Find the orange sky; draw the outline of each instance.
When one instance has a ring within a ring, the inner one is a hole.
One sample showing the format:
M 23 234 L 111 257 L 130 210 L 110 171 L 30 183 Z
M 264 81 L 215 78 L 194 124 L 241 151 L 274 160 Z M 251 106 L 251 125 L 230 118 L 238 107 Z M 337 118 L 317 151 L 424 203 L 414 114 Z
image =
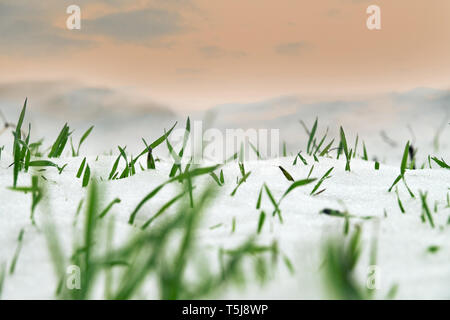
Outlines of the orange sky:
M 406 90 L 421 86 L 448 89 L 450 74 L 450 0 L 320 0 L 191 0 L 115 1 L 97 0 L 47 1 L 43 4 L 26 2 L 22 0 L 4 0 L 15 6 L 14 14 L 3 15 L 0 4 L 0 36 L 2 27 L 6 36 L 0 37 L 0 81 L 5 82 L 29 80 L 68 79 L 96 86 L 106 86 L 135 92 L 177 108 L 206 108 L 216 104 L 260 100 L 280 95 L 295 94 L 318 96 L 346 96 L 358 94 Z M 82 26 L 80 31 L 65 30 L 66 6 L 78 2 L 82 11 Z M 381 7 L 382 30 L 370 32 L 366 27 L 366 7 L 374 3 Z M 26 19 L 31 24 L 30 29 L 14 23 Z

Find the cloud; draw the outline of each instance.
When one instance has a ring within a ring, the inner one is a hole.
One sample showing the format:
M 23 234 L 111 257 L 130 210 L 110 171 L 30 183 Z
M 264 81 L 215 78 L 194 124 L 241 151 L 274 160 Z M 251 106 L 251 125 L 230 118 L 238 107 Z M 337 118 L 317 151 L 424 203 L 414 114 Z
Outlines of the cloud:
M 105 36 L 121 42 L 130 42 L 148 45 L 153 45 L 156 39 L 179 32 L 183 29 L 181 25 L 181 17 L 174 9 L 154 8 L 149 5 L 140 9 L 126 10 L 134 1 L 99 0 L 91 1 L 80 0 L 76 3 L 82 7 L 82 18 L 81 31 L 69 31 L 65 29 L 65 25 L 55 26 L 54 20 L 63 21 L 67 16 L 66 9 L 73 1 L 50 0 L 43 2 L 19 0 L 3 0 L 0 4 L 0 53 L 5 54 L 18 54 L 29 55 L 44 54 L 70 48 L 84 48 L 96 45 L 99 40 L 95 36 Z M 104 4 L 116 8 L 122 7 L 121 11 L 90 19 L 83 18 L 83 11 L 88 4 Z M 154 6 L 160 6 L 161 2 L 155 2 Z M 173 4 L 178 5 L 178 1 Z
M 234 51 L 228 50 L 218 46 L 212 45 L 208 46 L 204 46 L 199 48 L 200 53 L 206 58 L 220 58 L 225 57 L 225 56 L 238 58 L 246 56 L 246 53 L 242 51 Z
M 280 54 L 287 55 L 294 55 L 298 54 L 302 52 L 306 49 L 310 47 L 309 46 L 306 42 L 302 41 L 297 41 L 299 42 L 293 42 L 280 44 L 276 46 L 275 51 Z
M 297 151 L 299 147 L 307 144 L 308 135 L 302 134 L 302 130 L 298 120 L 302 120 L 310 127 L 318 117 L 319 125 L 316 135 L 321 137 L 328 131 L 326 144 L 333 138 L 339 137 L 339 126 L 344 127 L 349 140 L 354 140 L 359 133 L 359 141 L 364 140 L 371 155 L 382 154 L 388 150 L 391 155 L 394 149 L 383 141 L 380 135 L 382 130 L 398 142 L 412 140 L 424 148 L 420 149 L 422 156 L 426 156 L 425 145 L 432 149 L 432 140 L 439 126 L 445 126 L 445 131 L 441 131 L 441 138 L 445 137 L 449 132 L 450 111 L 448 107 L 450 103 L 450 90 L 445 90 L 426 88 L 418 88 L 404 92 L 387 93 L 355 97 L 348 96 L 337 99 L 327 98 L 318 100 L 313 98 L 294 96 L 285 96 L 248 103 L 232 103 L 216 106 L 214 110 L 217 127 L 222 129 L 231 128 L 238 128 L 247 129 L 251 128 L 280 129 L 280 141 L 286 141 L 288 149 Z M 397 154 L 401 157 L 402 147 L 400 143 Z M 409 126 L 416 133 L 412 138 Z M 362 152 L 359 146 L 357 152 Z M 446 143 L 441 139 L 441 144 Z
M 95 125 L 93 135 L 84 147 L 88 155 L 98 155 L 98 150 L 117 149 L 117 145 L 127 146 L 127 151 L 133 153 L 141 151 L 143 146 L 141 137 L 151 141 L 162 134 L 165 128 L 169 128 L 179 118 L 166 104 L 157 102 L 145 96 L 138 95 L 123 88 L 118 89 L 98 86 L 87 86 L 80 83 L 62 81 L 35 81 L 0 83 L 0 109 L 8 122 L 16 123 L 25 98 L 28 97 L 27 110 L 24 123 L 24 127 L 31 123 L 32 142 L 45 137 L 44 143 L 47 147 L 57 136 L 64 123 L 68 123 L 71 129 L 75 131 L 72 137 L 77 141 L 90 125 Z M 11 136 L 9 131 L 8 134 L 0 135 L 1 145 L 9 141 Z M 1 118 L 0 125 L 4 125 Z M 67 153 L 70 149 L 66 148 Z
M 92 41 L 73 37 L 73 33 L 66 32 L 66 30 L 55 27 L 52 23 L 51 17 L 44 6 L 37 3 L 32 3 L 18 0 L 16 1 L 7 1 L 0 4 L 0 47 L 2 53 L 11 54 L 21 53 L 22 54 L 40 54 L 70 47 L 83 47 L 91 45 Z
M 69 119 L 72 121 L 85 121 L 91 119 L 101 119 L 109 117 L 119 120 L 128 117 L 138 116 L 144 114 L 149 114 L 167 117 L 175 115 L 168 106 L 154 101 L 146 97 L 137 97 L 123 90 L 106 87 L 90 86 L 86 86 L 80 83 L 61 80 L 62 81 L 28 81 L 5 83 L 0 83 L 0 110 L 4 109 L 13 103 L 15 112 L 27 96 L 31 107 L 36 112 L 56 118 Z
M 132 11 L 115 13 L 103 16 L 96 19 L 83 21 L 83 27 L 88 34 L 98 34 L 113 38 L 120 41 L 131 42 L 135 42 L 145 44 L 150 40 L 177 33 L 182 30 L 181 23 L 181 18 L 178 13 L 160 9 L 145 9 L 141 10 L 136 10 Z

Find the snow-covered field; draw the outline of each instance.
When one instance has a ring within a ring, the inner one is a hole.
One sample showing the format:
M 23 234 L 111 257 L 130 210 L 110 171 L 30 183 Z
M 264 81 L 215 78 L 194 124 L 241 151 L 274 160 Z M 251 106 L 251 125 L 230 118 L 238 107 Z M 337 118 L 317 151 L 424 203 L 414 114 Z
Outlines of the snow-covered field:
M 209 175 L 193 178 L 195 202 L 206 185 L 212 184 L 217 192 L 206 208 L 196 238 L 196 246 L 191 255 L 205 258 L 212 270 L 218 269 L 218 250 L 236 248 L 253 236 L 258 245 L 271 245 L 276 240 L 280 253 L 277 264 L 269 266 L 269 277 L 262 284 L 255 276 L 249 260 L 244 264 L 246 283 L 244 287 L 231 285 L 211 296 L 219 298 L 258 298 L 281 299 L 346 297 L 331 295 L 334 285 L 326 281 L 326 244 L 347 241 L 360 225 L 362 253 L 353 274 L 359 287 L 365 290 L 368 279 L 370 249 L 375 238 L 377 244 L 376 257 L 377 287 L 373 297 L 384 298 L 397 287 L 395 298 L 450 299 L 450 206 L 448 198 L 450 183 L 450 170 L 441 168 L 433 161 L 431 170 L 427 161 L 424 169 L 406 170 L 405 179 L 416 198 L 411 197 L 403 183 L 398 183 L 398 194 L 405 212 L 401 212 L 396 193 L 387 191 L 400 172 L 400 157 L 397 165 L 381 164 L 379 170 L 374 170 L 374 162 L 361 160 L 360 156 L 351 160 L 351 172 L 345 171 L 345 156 L 337 160 L 333 151 L 329 156 L 319 157 L 317 161 L 305 154 L 306 165 L 300 160 L 293 166 L 294 156 L 245 162 L 245 171 L 251 173 L 234 196 L 230 195 L 242 175 L 237 162 L 228 163 L 222 167 L 225 183 L 219 187 Z M 67 260 L 73 252 L 73 239 L 83 233 L 84 206 L 77 217 L 77 208 L 81 200 L 86 198 L 88 188 L 82 188 L 82 179 L 75 178 L 83 157 L 68 157 L 68 148 L 62 157 L 51 160 L 60 166 L 68 164 L 60 175 L 55 167 L 41 171 L 36 167 L 19 174 L 18 186 L 30 186 L 32 173 L 39 176 L 39 186 L 45 185 L 44 198 L 38 203 L 35 213 L 36 225 L 32 225 L 30 218 L 31 194 L 10 190 L 13 182 L 13 160 L 9 146 L 2 153 L 0 165 L 0 263 L 4 263 L 5 276 L 2 297 L 8 299 L 53 299 L 58 284 L 47 244 L 43 225 L 49 220 L 53 222 Z M 139 227 L 180 191 L 178 183 L 169 184 L 141 208 L 132 226 L 128 224 L 130 214 L 144 196 L 169 178 L 172 161 L 166 158 L 156 163 L 156 170 L 141 170 L 138 165 L 135 175 L 119 180 L 108 180 L 109 173 L 117 156 L 100 155 L 87 157 L 87 162 L 103 196 L 99 202 L 102 209 L 115 198 L 120 199 L 107 214 L 108 218 L 115 217 L 114 243 L 119 247 L 131 233 L 139 233 Z M 259 193 L 265 183 L 277 201 L 291 184 L 282 173 L 279 166 L 288 171 L 294 180 L 322 177 L 330 168 L 334 168 L 316 192 L 325 190 L 315 195 L 309 195 L 317 181 L 294 189 L 280 203 L 280 215 L 271 216 L 274 208 L 266 191 L 262 192 L 260 210 L 256 209 Z M 155 277 L 150 274 L 142 287 L 133 298 L 161 298 Z M 345 217 L 321 213 L 322 209 L 330 209 L 349 214 L 349 234 L 344 236 Z M 150 232 L 176 211 L 177 203 L 151 224 L 146 232 Z M 429 192 L 426 199 L 434 224 L 434 229 L 424 211 L 419 192 Z M 103 298 L 103 285 L 104 279 L 100 277 L 90 298 Z M 266 212 L 266 219 L 258 235 L 257 230 L 261 211 Z M 14 273 L 9 272 L 16 251 L 18 253 Z M 24 233 L 19 252 L 18 235 L 23 228 Z M 449 154 L 448 149 L 436 154 L 443 157 Z M 5 143 L 12 144 L 12 137 L 8 135 L 5 139 Z M 119 165 L 120 172 L 124 165 L 123 160 Z M 167 147 L 163 144 L 157 148 L 163 149 Z
M 149 143 L 157 138 L 177 120 L 182 130 L 183 116 L 130 110 L 86 109 L 85 104 L 73 105 L 71 95 L 62 99 L 68 106 L 62 110 L 42 108 L 47 102 L 38 101 L 28 109 L 23 126 L 25 133 L 31 121 L 31 143 L 45 138 L 39 150 L 43 156 L 33 156 L 30 160 L 50 160 L 63 169 L 61 173 L 54 167 L 33 167 L 19 172 L 17 187 L 30 187 L 35 175 L 41 198 L 13 189 L 13 138 L 11 127 L 0 135 L 0 198 L 0 296 L 6 299 L 29 299 L 80 298 L 74 291 L 62 289 L 71 275 L 71 265 L 80 266 L 81 283 L 85 287 L 85 257 L 86 227 L 90 187 L 97 185 L 100 195 L 95 212 L 96 216 L 113 203 L 103 218 L 97 219 L 91 258 L 100 259 L 113 248 L 123 248 L 129 240 L 157 233 L 176 217 L 189 217 L 197 210 L 205 191 L 212 188 L 214 194 L 204 207 L 198 228 L 189 229 L 184 223 L 168 230 L 167 242 L 151 267 L 141 269 L 141 258 L 158 251 L 159 243 L 141 247 L 135 246 L 109 269 L 101 264 L 86 298 L 174 298 L 166 288 L 177 288 L 176 298 L 264 298 L 268 299 L 377 298 L 450 299 L 450 170 L 439 166 L 429 155 L 449 162 L 450 153 L 447 92 L 418 90 L 403 94 L 395 94 L 368 101 L 305 104 L 292 97 L 247 105 L 217 107 L 216 128 L 280 128 L 280 143 L 286 140 L 287 156 L 257 160 L 245 161 L 242 169 L 236 159 L 214 170 L 219 184 L 208 174 L 192 177 L 194 211 L 190 209 L 190 198 L 183 186 L 189 185 L 189 179 L 168 183 L 140 207 L 133 223 L 129 224 L 130 216 L 144 197 L 168 180 L 173 164 L 165 141 L 155 149 L 156 169 L 147 169 L 147 153 L 135 164 L 135 174 L 126 174 L 123 179 L 108 179 L 119 153 L 117 145 L 126 146 L 128 162 L 143 148 L 142 135 Z M 72 157 L 69 142 L 60 157 L 48 159 L 49 150 L 66 119 L 74 131 L 72 135 L 75 146 L 89 125 L 96 125 L 82 146 L 78 157 Z M 308 136 L 298 122 L 301 118 L 310 129 L 317 115 L 319 120 L 316 136 L 317 144 L 329 126 L 328 136 L 321 149 L 334 138 L 334 143 L 328 154 L 315 158 L 306 154 Z M 415 157 L 416 170 L 407 169 L 403 177 L 414 198 L 401 180 L 389 193 L 389 188 L 399 175 L 405 143 L 409 140 L 417 153 Z M 353 148 L 358 133 L 359 139 L 356 155 L 350 162 L 351 171 L 346 171 L 345 155 L 336 160 L 340 124 L 345 128 L 349 148 Z M 8 98 L 1 106 L 9 122 L 16 122 L 21 109 Z M 176 260 L 182 244 L 180 234 L 191 229 L 193 236 L 188 242 L 187 260 Z M 144 275 L 127 295 L 120 295 L 121 279 L 131 282 L 134 275 Z M 316 179 L 283 195 L 293 183 L 283 173 L 280 166 L 295 180 Z M 84 157 L 90 169 L 89 186 L 82 187 L 86 169 L 76 178 Z M 240 258 L 240 263 L 224 278 L 227 262 Z M 142 232 L 141 227 L 167 204 L 171 204 Z M 55 259 L 55 243 L 62 247 L 59 265 Z M 186 272 L 179 272 L 174 261 L 186 262 Z M 126 166 L 122 157 L 115 171 L 121 174 Z M 209 283 L 208 294 L 204 295 L 207 289 L 193 290 L 203 282 Z M 329 175 L 313 193 L 316 185 L 328 171 Z M 368 158 L 364 160 L 362 141 L 367 148 Z M 33 202 L 35 224 L 29 219 Z M 114 232 L 108 233 L 110 222 L 114 220 Z M 214 162 L 203 162 L 200 167 L 214 166 Z M 351 241 L 359 234 L 360 238 L 352 248 Z M 295 156 L 300 150 L 306 163 Z M 170 278 L 178 274 L 176 287 Z M 204 115 L 196 114 L 192 119 L 204 119 Z M 379 170 L 375 170 L 375 158 L 380 162 Z M 183 196 L 171 202 L 183 190 Z M 185 155 L 182 170 L 187 168 Z

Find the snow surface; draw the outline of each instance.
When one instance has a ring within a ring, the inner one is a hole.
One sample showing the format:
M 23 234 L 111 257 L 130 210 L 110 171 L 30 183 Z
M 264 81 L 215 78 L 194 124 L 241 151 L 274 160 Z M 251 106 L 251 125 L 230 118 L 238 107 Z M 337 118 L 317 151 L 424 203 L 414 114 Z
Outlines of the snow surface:
M 315 197 L 308 195 L 315 184 L 297 188 L 281 202 L 283 224 L 276 218 L 269 217 L 257 242 L 270 244 L 275 239 L 294 265 L 295 273 L 291 275 L 283 264 L 278 265 L 274 278 L 261 288 L 257 283 L 247 286 L 245 290 L 229 288 L 220 298 L 314 299 L 327 297 L 321 270 L 323 243 L 335 235 L 342 234 L 344 219 L 318 213 L 325 208 L 347 210 L 354 215 L 379 217 L 371 220 L 351 219 L 352 224 L 362 224 L 364 252 L 357 270 L 363 284 L 368 262 L 368 250 L 371 237 L 375 232 L 378 238 L 378 262 L 381 284 L 376 297 L 383 298 L 393 284 L 398 284 L 397 298 L 450 299 L 450 232 L 448 223 L 450 208 L 446 207 L 446 198 L 450 185 L 450 170 L 438 168 L 408 171 L 405 178 L 417 199 L 410 198 L 402 183 L 398 190 L 407 213 L 400 212 L 395 193 L 386 191 L 399 173 L 399 166 L 381 165 L 380 170 L 375 172 L 373 162 L 355 159 L 351 163 L 352 172 L 346 172 L 344 159 L 320 158 L 318 163 L 307 156 L 308 166 L 300 162 L 292 166 L 293 157 L 246 162 L 246 170 L 252 172 L 247 182 L 242 184 L 234 197 L 229 196 L 240 173 L 237 163 L 229 163 L 223 167 L 226 182 L 213 203 L 207 210 L 198 238 L 199 248 L 214 255 L 219 247 L 234 248 L 256 232 L 259 214 L 255 207 L 259 191 L 263 183 L 267 183 L 277 200 L 290 185 L 277 166 L 282 165 L 297 180 L 306 178 L 313 163 L 315 167 L 311 177 L 320 178 L 329 168 L 334 167 L 331 178 L 324 181 L 321 188 L 327 189 Z M 10 263 L 17 245 L 17 237 L 21 228 L 25 229 L 23 244 L 14 275 L 5 277 L 3 299 L 53 299 L 57 281 L 52 268 L 43 232 L 30 224 L 31 196 L 6 189 L 12 185 L 12 160 L 9 154 L 3 154 L 0 164 L 0 262 Z M 77 205 L 87 192 L 75 176 L 82 158 L 57 158 L 57 164 L 69 164 L 60 176 L 56 169 L 50 168 L 45 173 L 49 197 L 42 202 L 47 202 L 65 248 L 69 251 L 73 235 L 73 222 Z M 99 185 L 104 190 L 103 207 L 118 196 L 122 202 L 114 206 L 110 214 L 117 217 L 116 234 L 117 239 L 125 237 L 133 227 L 127 224 L 129 215 L 141 199 L 155 187 L 166 180 L 172 164 L 168 161 L 157 162 L 157 170 L 137 171 L 136 175 L 126 179 L 103 182 Z M 168 185 L 162 192 L 143 207 L 137 218 L 136 225 L 140 225 L 177 192 L 176 186 Z M 107 177 L 116 156 L 101 156 L 86 159 L 97 177 Z M 432 229 L 429 224 L 421 221 L 421 205 L 418 195 L 419 190 L 428 191 L 428 204 L 433 211 L 435 202 L 439 211 L 433 214 L 436 228 Z M 38 227 L 41 223 L 47 206 L 40 204 L 35 213 Z M 30 174 L 20 173 L 18 185 L 30 185 Z M 262 208 L 270 213 L 273 208 L 267 197 L 263 197 Z M 195 183 L 200 185 L 213 180 L 209 177 L 201 177 Z M 433 254 L 426 251 L 432 245 L 440 246 L 440 250 Z M 231 234 L 232 217 L 236 218 L 236 232 Z M 221 222 L 221 227 L 209 229 Z M 174 207 L 166 213 L 174 212 Z
M 283 253 L 292 261 L 296 272 L 292 274 L 280 262 L 272 279 L 262 287 L 256 281 L 244 289 L 230 288 L 217 298 L 315 299 L 328 297 L 323 275 L 323 243 L 342 235 L 344 219 L 319 213 L 324 207 L 348 212 L 353 215 L 379 217 L 371 220 L 351 219 L 351 225 L 362 224 L 364 252 L 357 268 L 359 282 L 364 285 L 366 279 L 370 243 L 374 233 L 378 239 L 378 261 L 381 282 L 376 298 L 384 298 L 392 285 L 398 284 L 397 298 L 450 299 L 450 209 L 445 201 L 450 187 L 450 170 L 442 169 L 433 163 L 433 169 L 407 170 L 406 181 L 417 197 L 412 199 L 401 182 L 398 193 L 407 213 L 401 214 L 395 193 L 386 192 L 398 174 L 404 145 L 409 139 L 418 151 L 417 160 L 420 166 L 430 154 L 450 161 L 448 91 L 440 92 L 418 90 L 403 94 L 393 94 L 387 97 L 352 102 L 337 101 L 309 104 L 292 97 L 246 105 L 217 107 L 216 128 L 266 128 L 280 129 L 281 139 L 287 142 L 289 152 L 295 153 L 304 148 L 308 139 L 297 120 L 302 119 L 310 127 L 317 115 L 319 119 L 317 136 L 322 137 L 326 128 L 330 128 L 327 140 L 339 136 L 339 126 L 343 124 L 349 143 L 352 147 L 358 132 L 360 141 L 358 153 L 361 153 L 361 141 L 365 142 L 371 160 L 376 156 L 381 163 L 380 171 L 374 170 L 374 162 L 355 159 L 351 161 L 351 172 L 345 172 L 345 159 L 320 158 L 318 163 L 309 157 L 307 167 L 300 161 L 293 167 L 293 156 L 245 163 L 246 171 L 253 172 L 232 198 L 230 194 L 241 174 L 237 163 L 229 163 L 223 167 L 226 182 L 205 214 L 198 238 L 199 252 L 209 255 L 212 262 L 216 261 L 218 248 L 235 248 L 256 233 L 260 211 L 255 208 L 259 190 L 265 182 L 278 200 L 290 184 L 277 166 L 282 165 L 296 180 L 306 178 L 313 164 L 312 177 L 319 178 L 333 166 L 331 178 L 325 180 L 321 186 L 325 191 L 314 197 L 309 195 L 314 184 L 295 189 L 280 203 L 284 224 L 269 216 L 258 239 L 258 243 L 269 244 L 276 240 Z M 86 156 L 94 176 L 102 177 L 103 207 L 117 197 L 122 200 L 107 214 L 116 217 L 116 243 L 121 243 L 135 228 L 127 223 L 130 214 L 142 198 L 156 186 L 167 180 L 172 163 L 162 154 L 156 170 L 141 171 L 138 166 L 136 175 L 122 180 L 106 181 L 117 154 L 116 145 L 127 146 L 127 151 L 135 154 L 143 148 L 140 136 L 151 141 L 179 119 L 179 128 L 184 126 L 184 118 L 178 115 L 135 112 L 130 109 L 112 110 L 91 108 L 91 100 L 79 102 L 79 97 L 61 99 L 67 103 L 67 108 L 44 109 L 47 102 L 30 99 L 24 126 L 32 123 L 32 142 L 44 137 L 47 148 L 67 120 L 71 128 L 75 128 L 74 143 L 91 124 L 96 127 L 80 150 Z M 17 245 L 17 238 L 21 228 L 25 229 L 23 244 L 14 274 L 6 276 L 2 299 L 53 299 L 57 282 L 43 232 L 30 224 L 31 195 L 8 190 L 12 183 L 11 133 L 0 134 L 0 147 L 5 145 L 0 161 L 0 263 L 11 264 Z M 87 194 L 75 176 L 83 157 L 69 158 L 67 146 L 63 157 L 55 160 L 59 165 L 68 164 L 60 176 L 55 168 L 46 169 L 48 195 L 37 207 L 35 214 L 38 227 L 42 226 L 44 216 L 50 213 L 68 256 L 72 250 L 73 238 L 81 227 L 74 229 L 73 225 L 78 204 Z M 175 184 L 167 186 L 139 212 L 135 223 L 138 227 L 179 191 Z M 435 229 L 421 220 L 422 209 L 418 191 L 428 191 L 428 202 L 436 225 Z M 1 101 L 1 108 L 10 122 L 17 118 L 21 107 L 21 98 L 6 103 Z M 144 297 L 156 298 L 155 283 L 149 281 Z M 19 186 L 30 186 L 30 174 L 19 174 Z M 261 209 L 270 214 L 274 207 L 264 195 Z M 214 181 L 209 176 L 199 178 L 194 182 L 198 187 Z M 380 135 L 381 130 L 397 143 L 395 147 L 388 145 Z M 440 131 L 439 152 L 433 148 L 433 137 Z M 438 246 L 439 250 L 433 254 L 427 251 L 430 246 Z M 236 218 L 236 231 L 231 233 L 232 218 Z M 176 206 L 164 213 L 170 215 L 175 211 Z M 190 119 L 204 119 L 203 115 L 196 115 Z M 114 148 L 114 156 L 105 155 Z M 156 152 L 167 149 L 162 144 Z

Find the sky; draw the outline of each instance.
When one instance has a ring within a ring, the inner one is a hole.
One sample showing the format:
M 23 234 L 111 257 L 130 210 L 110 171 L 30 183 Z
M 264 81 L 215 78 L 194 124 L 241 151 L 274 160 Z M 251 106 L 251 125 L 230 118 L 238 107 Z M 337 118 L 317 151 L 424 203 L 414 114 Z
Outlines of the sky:
M 446 0 L 276 0 L 45 0 L 0 0 L 0 84 L 50 81 L 64 83 L 78 83 L 88 86 L 120 90 L 166 104 L 177 110 L 203 110 L 216 105 L 231 103 L 245 103 L 286 95 L 303 95 L 317 98 L 342 97 L 410 90 L 419 87 L 449 89 L 450 67 L 450 1 Z M 81 7 L 81 30 L 67 30 L 66 25 L 66 8 L 73 3 Z M 366 27 L 367 7 L 374 4 L 381 8 L 381 30 L 370 30 Z

